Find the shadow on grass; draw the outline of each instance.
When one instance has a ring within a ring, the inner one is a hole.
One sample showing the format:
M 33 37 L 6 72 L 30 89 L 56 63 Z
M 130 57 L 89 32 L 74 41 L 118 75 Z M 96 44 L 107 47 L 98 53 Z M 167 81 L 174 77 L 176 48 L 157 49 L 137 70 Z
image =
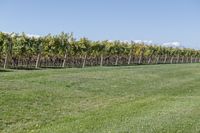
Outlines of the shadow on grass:
M 4 71 L 4 69 L 0 69 L 0 72 L 12 72 L 12 70 L 5 69 Z
M 28 67 L 30 68 L 24 67 L 14 67 L 9 69 L 18 70 L 42 70 L 40 68 Z
M 39 68 L 31 67 L 13 67 L 9 69 L 18 70 L 37 70 L 50 69 L 65 69 L 62 67 L 37 67 Z
M 65 69 L 62 67 L 41 67 L 39 68 L 46 69 Z

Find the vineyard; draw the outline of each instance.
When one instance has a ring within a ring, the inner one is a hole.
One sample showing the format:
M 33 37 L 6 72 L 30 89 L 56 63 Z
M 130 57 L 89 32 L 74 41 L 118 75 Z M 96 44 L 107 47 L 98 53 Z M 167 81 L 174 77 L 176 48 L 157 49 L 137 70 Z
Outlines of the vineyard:
M 73 34 L 60 33 L 59 35 L 50 35 L 39 37 L 29 36 L 24 33 L 20 34 L 11 33 L 11 34 L 0 32 L 0 67 L 7 68 L 36 68 L 43 67 L 41 68 L 50 67 L 74 67 L 97 66 L 126 65 L 141 64 L 164 64 L 187 63 L 193 63 L 200 62 L 200 51 L 192 49 L 167 47 L 155 45 L 146 45 L 142 43 L 129 42 L 115 41 L 91 41 L 86 38 L 82 38 L 77 41 L 73 36 Z

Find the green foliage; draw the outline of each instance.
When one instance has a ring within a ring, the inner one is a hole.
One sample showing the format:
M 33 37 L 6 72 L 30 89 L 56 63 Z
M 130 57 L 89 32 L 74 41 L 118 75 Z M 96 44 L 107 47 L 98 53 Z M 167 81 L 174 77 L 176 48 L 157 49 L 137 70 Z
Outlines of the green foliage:
M 180 56 L 189 58 L 191 57 L 196 58 L 200 58 L 200 51 L 192 49 L 178 48 L 166 47 L 154 45 L 146 45 L 142 43 L 138 43 L 130 42 L 132 43 L 117 41 L 92 41 L 86 38 L 80 38 L 78 41 L 74 38 L 72 33 L 68 34 L 62 32 L 58 35 L 52 35 L 50 34 L 46 36 L 36 37 L 28 37 L 25 33 L 19 34 L 13 34 L 15 33 L 9 34 L 0 32 L 0 59 L 3 59 L 8 54 L 10 58 L 12 57 L 16 59 L 20 59 L 22 60 L 27 58 L 31 58 L 35 61 L 39 53 L 43 59 L 59 59 L 63 60 L 64 56 L 79 57 L 88 56 L 96 58 L 100 56 L 119 57 L 127 57 L 132 54 L 135 57 L 141 57 L 141 62 L 143 57 L 151 57 L 161 56 L 176 57 Z

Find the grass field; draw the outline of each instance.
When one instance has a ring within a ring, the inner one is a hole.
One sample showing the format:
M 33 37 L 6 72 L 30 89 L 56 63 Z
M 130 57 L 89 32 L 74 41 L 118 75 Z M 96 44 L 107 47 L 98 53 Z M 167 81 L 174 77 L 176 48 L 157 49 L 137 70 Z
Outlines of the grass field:
M 81 132 L 88 133 L 161 133 L 200 133 L 200 64 L 183 64 L 181 65 L 153 65 L 126 67 L 99 67 L 80 69 L 76 68 L 66 69 L 57 69 L 35 70 L 30 71 L 20 70 L 0 71 L 0 132 L 21 133 L 25 132 L 60 133 L 77 133 Z

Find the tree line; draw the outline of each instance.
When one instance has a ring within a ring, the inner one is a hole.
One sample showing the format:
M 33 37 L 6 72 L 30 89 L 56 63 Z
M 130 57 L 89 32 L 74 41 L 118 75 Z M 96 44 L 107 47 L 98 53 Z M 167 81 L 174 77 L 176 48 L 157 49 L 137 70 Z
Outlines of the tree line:
M 92 41 L 86 38 L 75 39 L 72 33 L 65 33 L 63 32 L 58 35 L 52 35 L 50 34 L 45 36 L 37 37 L 31 36 L 33 37 L 28 36 L 24 33 L 19 34 L 13 33 L 6 33 L 0 32 L 0 67 L 7 68 L 19 68 L 60 67 L 74 67 L 97 66 L 122 65 L 145 64 L 162 64 L 185 63 L 195 63 L 200 62 L 200 52 L 199 50 L 184 48 L 179 48 L 167 47 L 155 45 L 146 45 L 143 43 L 127 42 L 117 41 Z

